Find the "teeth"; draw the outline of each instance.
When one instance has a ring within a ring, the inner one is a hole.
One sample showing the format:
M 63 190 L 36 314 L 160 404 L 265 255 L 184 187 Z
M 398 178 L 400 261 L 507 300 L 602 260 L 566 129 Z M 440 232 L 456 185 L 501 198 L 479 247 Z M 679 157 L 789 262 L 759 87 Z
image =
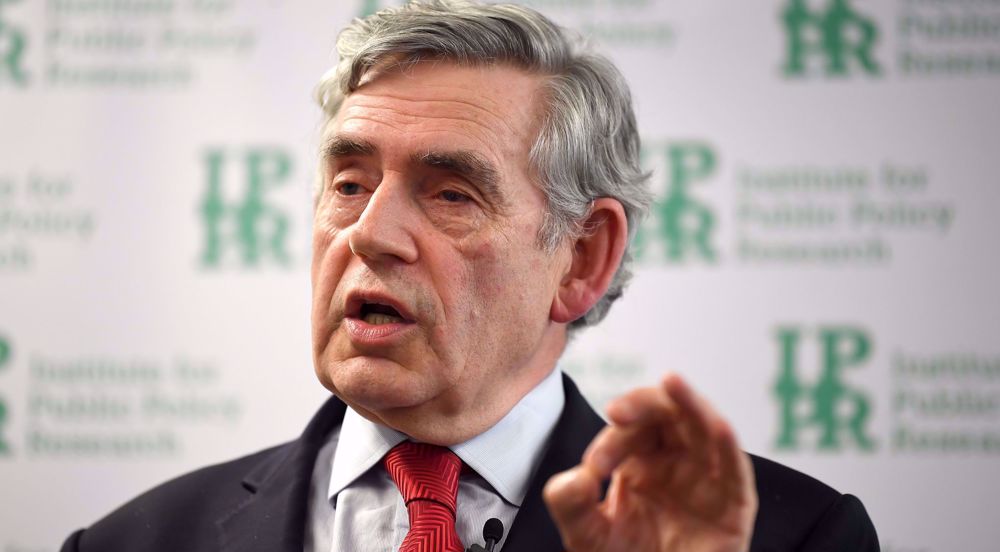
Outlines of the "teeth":
M 362 318 L 367 324 L 377 325 L 402 322 L 402 318 L 386 314 L 378 313 L 368 313 Z

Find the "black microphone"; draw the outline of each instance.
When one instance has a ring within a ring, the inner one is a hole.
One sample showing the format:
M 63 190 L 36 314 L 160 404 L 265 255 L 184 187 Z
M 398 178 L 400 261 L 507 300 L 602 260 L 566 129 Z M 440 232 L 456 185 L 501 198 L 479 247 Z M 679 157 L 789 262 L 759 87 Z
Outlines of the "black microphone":
M 491 518 L 486 521 L 483 530 L 483 535 L 486 545 L 486 552 L 493 552 L 495 545 L 503 538 L 504 528 L 502 522 L 496 518 Z
M 496 518 L 489 518 L 485 524 L 483 530 L 483 537 L 486 544 L 485 548 L 478 544 L 473 544 L 468 548 L 466 552 L 493 552 L 496 545 L 503 537 L 504 528 L 502 522 Z

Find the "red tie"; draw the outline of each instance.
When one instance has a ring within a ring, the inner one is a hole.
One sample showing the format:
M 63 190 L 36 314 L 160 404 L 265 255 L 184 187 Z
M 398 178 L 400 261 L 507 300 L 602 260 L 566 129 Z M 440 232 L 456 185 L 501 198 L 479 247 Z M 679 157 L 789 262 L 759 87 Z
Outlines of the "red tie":
M 464 548 L 457 534 L 455 523 L 457 492 L 462 463 L 456 455 L 445 447 L 410 442 L 406 441 L 396 446 L 387 454 L 383 461 L 385 468 L 400 491 L 408 511 L 410 529 L 402 543 L 399 552 L 463 552 Z

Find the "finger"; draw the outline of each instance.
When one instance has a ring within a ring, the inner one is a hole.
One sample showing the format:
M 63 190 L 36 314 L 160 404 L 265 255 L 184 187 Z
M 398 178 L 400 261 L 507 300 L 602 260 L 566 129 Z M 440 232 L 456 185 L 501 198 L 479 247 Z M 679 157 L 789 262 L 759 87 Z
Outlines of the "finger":
M 609 532 L 610 523 L 599 507 L 602 479 L 585 466 L 578 466 L 570 470 L 553 476 L 546 484 L 543 491 L 543 498 L 567 548 L 575 552 L 582 552 L 601 549 L 603 540 Z
M 603 429 L 595 438 L 583 456 L 583 463 L 594 470 L 600 477 L 605 478 L 630 455 L 648 454 L 661 448 L 663 453 L 682 446 L 684 440 L 674 419 L 676 410 L 662 389 L 654 388 L 643 388 L 631 392 L 613 402 L 608 408 L 609 416 L 616 424 Z
M 740 447 L 734 431 L 728 424 L 723 423 L 717 438 L 720 462 L 720 475 L 724 482 L 724 487 L 729 495 L 734 498 L 743 501 L 754 500 L 756 495 L 755 490 L 755 476 L 750 458 Z
M 677 374 L 668 374 L 664 379 L 664 388 L 678 406 L 683 416 L 688 419 L 698 439 L 702 439 L 711 465 L 712 475 L 723 478 L 727 489 L 739 494 L 752 490 L 754 481 L 752 465 L 747 455 L 742 451 L 732 428 L 706 399 L 698 394 Z
M 646 454 L 661 446 L 660 440 L 657 436 L 653 426 L 649 425 L 624 427 L 612 426 L 604 428 L 594 439 L 588 447 L 583 456 L 582 463 L 589 468 L 601 479 L 607 479 L 616 468 L 630 455 Z
M 713 428 L 721 418 L 709 402 L 698 395 L 678 374 L 668 373 L 663 380 L 663 388 L 672 401 L 677 405 L 679 413 L 687 423 L 691 436 L 697 445 L 704 446 L 712 434 Z
M 608 416 L 614 424 L 622 426 L 636 424 L 658 423 L 676 415 L 677 407 L 661 389 L 654 387 L 647 387 L 634 390 L 616 399 L 610 403 L 607 409 Z

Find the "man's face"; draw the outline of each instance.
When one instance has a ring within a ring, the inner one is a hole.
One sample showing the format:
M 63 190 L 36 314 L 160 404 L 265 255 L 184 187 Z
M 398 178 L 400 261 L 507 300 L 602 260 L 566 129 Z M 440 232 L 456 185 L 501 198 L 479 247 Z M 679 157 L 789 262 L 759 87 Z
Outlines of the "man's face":
M 465 68 L 445 63 L 420 63 L 409 69 L 378 75 L 347 98 L 324 134 L 323 186 L 314 219 L 312 327 L 315 370 L 324 385 L 365 416 L 428 442 L 450 444 L 468 439 L 493 425 L 552 368 L 566 341 L 563 327 L 550 321 L 550 308 L 571 258 L 567 247 L 546 253 L 536 242 L 544 214 L 544 196 L 534 183 L 528 156 L 539 126 L 539 77 L 507 67 Z

